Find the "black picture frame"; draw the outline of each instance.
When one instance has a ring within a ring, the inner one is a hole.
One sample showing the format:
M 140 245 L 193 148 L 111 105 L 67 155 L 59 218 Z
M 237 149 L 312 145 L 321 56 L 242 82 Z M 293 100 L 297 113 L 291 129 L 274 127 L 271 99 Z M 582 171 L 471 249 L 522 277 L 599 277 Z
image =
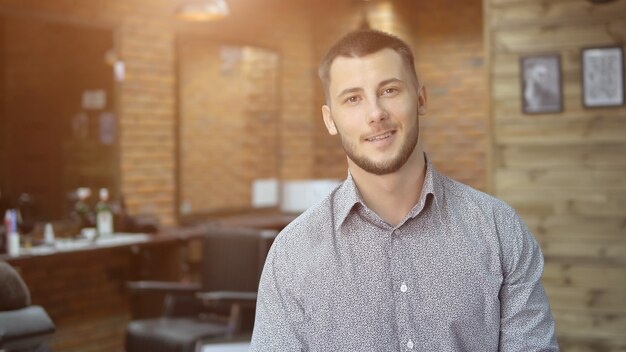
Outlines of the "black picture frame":
M 591 47 L 581 49 L 581 57 L 582 103 L 585 108 L 618 107 L 624 105 L 624 54 L 623 47 L 619 46 L 606 46 L 604 47 Z
M 521 102 L 522 112 L 526 114 L 533 114 L 556 113 L 563 111 L 562 77 L 561 70 L 561 56 L 558 54 L 542 54 L 525 56 L 520 58 Z

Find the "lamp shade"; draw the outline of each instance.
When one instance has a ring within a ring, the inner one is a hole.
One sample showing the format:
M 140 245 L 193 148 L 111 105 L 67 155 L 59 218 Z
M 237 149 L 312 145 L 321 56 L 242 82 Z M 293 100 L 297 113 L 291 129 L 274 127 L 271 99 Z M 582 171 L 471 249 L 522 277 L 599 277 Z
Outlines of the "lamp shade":
M 190 21 L 210 21 L 220 19 L 226 17 L 229 13 L 229 9 L 225 0 L 196 0 L 194 1 L 187 1 L 180 5 L 176 11 L 176 17 L 181 20 Z

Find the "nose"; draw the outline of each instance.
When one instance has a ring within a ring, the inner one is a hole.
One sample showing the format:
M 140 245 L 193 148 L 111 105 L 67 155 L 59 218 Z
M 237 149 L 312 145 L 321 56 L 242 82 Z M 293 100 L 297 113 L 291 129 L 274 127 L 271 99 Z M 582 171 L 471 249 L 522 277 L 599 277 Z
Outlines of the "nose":
M 371 105 L 370 110 L 368 116 L 368 120 L 369 124 L 371 124 L 381 122 L 387 119 L 388 118 L 388 114 L 386 110 L 382 104 L 381 103 L 379 99 L 375 99 Z

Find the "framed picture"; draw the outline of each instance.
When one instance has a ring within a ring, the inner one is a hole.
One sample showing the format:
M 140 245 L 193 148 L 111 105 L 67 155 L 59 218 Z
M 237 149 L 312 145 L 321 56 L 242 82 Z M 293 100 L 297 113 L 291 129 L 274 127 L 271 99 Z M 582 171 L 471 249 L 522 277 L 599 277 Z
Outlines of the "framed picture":
M 623 47 L 614 47 L 592 48 L 584 48 L 581 53 L 582 69 L 582 92 L 583 106 L 588 108 L 595 107 L 607 107 L 624 105 L 624 70 Z
M 527 114 L 548 113 L 562 112 L 561 63 L 560 55 L 556 54 L 549 54 L 547 55 L 536 55 L 523 57 L 520 59 L 522 88 L 521 94 L 522 98 L 522 111 Z

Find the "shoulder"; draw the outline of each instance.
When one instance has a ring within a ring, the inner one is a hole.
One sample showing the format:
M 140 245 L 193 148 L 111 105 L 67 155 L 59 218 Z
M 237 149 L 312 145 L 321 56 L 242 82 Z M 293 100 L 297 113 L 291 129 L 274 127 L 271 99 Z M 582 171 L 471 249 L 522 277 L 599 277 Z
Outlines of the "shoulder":
M 495 241 L 502 250 L 519 248 L 522 243 L 532 243 L 536 241 L 528 228 L 514 208 L 504 201 L 469 186 L 442 176 L 443 202 L 445 213 L 452 217 L 454 221 L 460 221 L 466 224 L 465 228 L 471 228 L 476 233 L 491 241 Z
M 495 197 L 472 187 L 451 179 L 444 175 L 440 174 L 441 182 L 447 202 L 453 204 L 458 204 L 458 206 L 492 217 L 498 221 L 519 217 L 513 207 L 501 200 Z
M 323 200 L 309 208 L 290 223 L 278 234 L 274 242 L 275 250 L 282 251 L 292 251 L 305 250 L 316 242 L 320 242 L 331 233 L 334 220 L 334 202 L 335 194 L 341 186 L 340 184 L 323 199 Z
M 446 204 L 453 204 L 450 206 L 456 209 L 455 214 L 464 219 L 469 219 L 482 226 L 482 233 L 486 233 L 493 234 L 505 256 L 513 256 L 529 248 L 533 248 L 537 249 L 538 245 L 536 240 L 520 216 L 514 208 L 505 202 L 490 195 L 458 182 L 445 177 L 444 186 L 446 196 L 454 199 L 454 201 L 447 200 Z

